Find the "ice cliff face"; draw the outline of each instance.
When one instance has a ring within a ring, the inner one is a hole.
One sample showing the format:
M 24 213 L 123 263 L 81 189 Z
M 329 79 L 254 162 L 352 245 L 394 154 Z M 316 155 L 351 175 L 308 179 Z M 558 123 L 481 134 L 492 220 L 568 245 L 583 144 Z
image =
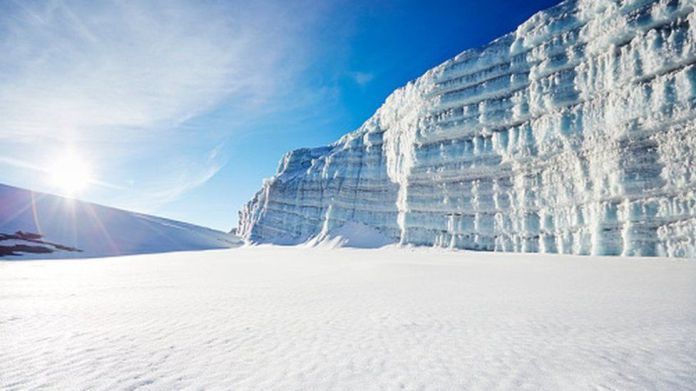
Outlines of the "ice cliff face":
M 696 256 L 696 3 L 692 0 L 571 0 L 539 13 L 510 33 L 477 50 L 469 50 L 438 66 L 389 96 L 383 106 L 360 128 L 327 147 L 293 150 L 282 159 L 278 171 L 240 212 L 239 235 L 256 242 L 297 243 L 353 222 L 369 225 L 401 244 L 432 245 L 484 250 L 609 255 Z

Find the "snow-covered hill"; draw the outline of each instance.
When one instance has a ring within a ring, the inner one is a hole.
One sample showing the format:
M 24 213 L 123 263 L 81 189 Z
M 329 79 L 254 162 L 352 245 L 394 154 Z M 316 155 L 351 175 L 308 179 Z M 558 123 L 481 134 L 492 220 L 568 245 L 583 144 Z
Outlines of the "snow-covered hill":
M 226 248 L 240 245 L 241 241 L 236 236 L 186 223 L 135 213 L 53 195 L 39 193 L 0 184 L 0 259 L 101 257 L 118 255 Z
M 693 0 L 568 0 L 529 19 L 515 30 L 480 49 L 465 51 L 391 94 L 381 108 L 359 128 L 330 146 L 292 151 L 282 159 L 278 171 L 240 212 L 240 235 L 255 242 L 300 243 L 334 231 L 348 222 L 368 225 L 397 243 L 502 251 L 610 255 L 679 256 L 696 257 L 696 14 Z

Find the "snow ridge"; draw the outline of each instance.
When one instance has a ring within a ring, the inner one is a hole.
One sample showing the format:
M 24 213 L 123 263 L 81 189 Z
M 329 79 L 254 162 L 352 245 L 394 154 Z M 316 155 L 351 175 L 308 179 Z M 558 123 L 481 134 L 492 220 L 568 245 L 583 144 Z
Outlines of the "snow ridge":
M 288 152 L 276 173 L 240 212 L 239 234 L 252 242 L 301 243 L 351 222 L 370 226 L 397 243 L 499 251 L 636 256 L 696 257 L 696 13 L 690 0 L 567 1 L 533 16 L 516 30 L 479 49 L 467 50 L 391 94 L 382 107 L 358 129 L 329 146 Z

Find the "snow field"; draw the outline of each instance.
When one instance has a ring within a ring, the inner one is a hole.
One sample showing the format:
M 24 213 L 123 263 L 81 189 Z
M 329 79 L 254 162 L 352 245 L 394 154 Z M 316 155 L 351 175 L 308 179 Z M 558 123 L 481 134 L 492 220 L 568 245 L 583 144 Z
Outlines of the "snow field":
M 10 390 L 39 389 L 276 389 L 280 390 L 375 389 L 534 389 L 696 389 L 696 264 L 684 260 L 558 256 L 550 255 L 458 252 L 430 249 L 338 249 L 262 246 L 233 249 L 81 260 L 0 262 L 0 388 Z

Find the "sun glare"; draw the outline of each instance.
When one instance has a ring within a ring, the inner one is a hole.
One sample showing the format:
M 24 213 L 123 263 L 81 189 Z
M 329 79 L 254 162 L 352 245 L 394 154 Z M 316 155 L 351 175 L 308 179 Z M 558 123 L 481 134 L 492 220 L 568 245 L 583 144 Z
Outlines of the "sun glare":
M 72 152 L 64 155 L 51 164 L 50 172 L 50 180 L 53 186 L 61 190 L 63 194 L 70 196 L 76 195 L 83 191 L 88 186 L 91 181 L 91 176 L 87 162 Z

